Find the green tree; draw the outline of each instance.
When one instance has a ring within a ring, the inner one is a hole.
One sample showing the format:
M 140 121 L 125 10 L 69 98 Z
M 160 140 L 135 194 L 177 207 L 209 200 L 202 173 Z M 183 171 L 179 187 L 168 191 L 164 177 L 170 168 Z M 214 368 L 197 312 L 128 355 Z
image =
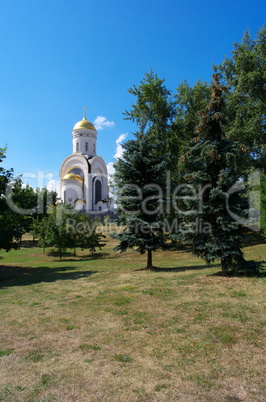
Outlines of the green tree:
M 241 250 L 242 228 L 240 220 L 246 218 L 248 204 L 242 192 L 233 190 L 240 177 L 239 167 L 247 156 L 238 143 L 227 138 L 222 130 L 223 112 L 224 106 L 223 95 L 225 88 L 220 85 L 218 74 L 213 74 L 214 81 L 211 87 L 212 96 L 209 104 L 200 114 L 200 123 L 196 131 L 196 136 L 187 149 L 183 157 L 184 180 L 185 184 L 183 194 L 183 199 L 187 209 L 182 217 L 188 226 L 184 228 L 181 236 L 183 240 L 192 241 L 194 253 L 209 263 L 217 259 L 221 260 L 222 270 L 225 275 L 229 271 L 244 271 L 248 269 Z M 239 217 L 238 221 L 233 217 L 232 213 Z
M 226 96 L 226 106 L 225 110 L 226 120 L 225 125 L 226 135 L 230 138 L 237 141 L 241 140 L 242 145 L 254 156 L 248 165 L 243 166 L 243 170 L 248 170 L 252 167 L 260 168 L 265 170 L 266 166 L 266 113 L 266 42 L 266 26 L 263 26 L 259 31 L 255 39 L 252 39 L 249 32 L 246 32 L 241 43 L 235 43 L 231 58 L 226 58 L 222 64 L 218 67 L 223 75 L 225 83 L 229 91 Z
M 31 227 L 31 232 L 33 236 L 33 239 L 37 239 L 38 241 L 38 245 L 43 248 L 43 255 L 45 252 L 45 248 L 49 245 L 48 242 L 47 231 L 48 233 L 48 217 L 44 217 L 43 219 L 39 220 L 38 217 L 33 221 L 33 223 Z
M 115 187 L 119 194 L 118 203 L 120 210 L 120 223 L 126 226 L 124 232 L 115 236 L 121 241 L 116 250 L 125 251 L 130 247 L 141 253 L 147 252 L 147 268 L 152 267 L 152 252 L 167 247 L 164 231 L 165 197 L 164 191 L 169 180 L 167 173 L 171 166 L 175 166 L 174 161 L 178 156 L 178 144 L 173 127 L 173 120 L 175 116 L 175 103 L 171 97 L 171 93 L 164 84 L 164 80 L 159 78 L 151 71 L 144 76 L 139 86 L 134 86 L 128 91 L 137 98 L 131 110 L 125 112 L 125 117 L 135 123 L 138 129 L 133 140 L 128 141 L 124 146 L 123 158 L 119 159 L 115 165 L 116 171 L 114 177 Z
M 14 220 L 14 214 L 10 210 L 6 202 L 6 188 L 8 183 L 13 177 L 13 170 L 11 169 L 7 170 L 1 166 L 0 167 L 0 249 L 3 249 L 7 251 L 14 247 L 17 247 L 17 245 L 14 241 L 16 234 L 16 226 Z M 6 157 L 6 148 L 0 148 L 0 164 L 1 164 Z
M 48 214 L 40 220 L 36 219 L 32 227 L 33 236 L 38 239 L 39 246 L 43 248 L 44 252 L 46 247 L 55 247 L 59 253 L 60 260 L 62 260 L 63 253 L 66 249 L 71 248 L 74 250 L 74 255 L 76 255 L 76 248 L 88 249 L 93 253 L 97 248 L 101 248 L 105 245 L 102 242 L 103 235 L 97 231 L 97 224 L 86 215 L 78 213 L 71 205 L 51 205 L 48 210 Z
M 78 246 L 82 249 L 88 249 L 91 253 L 92 256 L 98 247 L 101 250 L 104 245 L 103 240 L 106 237 L 102 233 L 98 231 L 98 225 L 97 220 L 93 220 L 86 215 L 81 214 L 78 219 L 78 223 L 76 226 L 76 231 L 78 236 L 77 241 Z
M 8 184 L 11 188 L 11 192 L 8 194 L 8 199 L 12 201 L 7 203 L 11 206 L 14 215 L 13 219 L 16 225 L 16 236 L 21 245 L 22 235 L 28 232 L 32 224 L 33 215 L 37 212 L 36 208 L 37 204 L 37 195 L 33 188 L 28 185 L 24 185 L 21 177 L 17 177 L 13 182 Z
M 65 205 L 60 205 L 56 206 L 50 206 L 47 219 L 45 223 L 44 239 L 42 240 L 46 246 L 56 247 L 59 253 L 60 261 L 62 260 L 62 256 L 64 251 L 68 248 L 72 248 L 73 244 L 73 235 L 69 228 L 69 220 L 72 219 L 73 215 L 75 212 L 71 206 Z
M 160 155 L 161 151 L 161 143 L 147 135 L 140 133 L 136 135 L 136 139 L 127 141 L 123 146 L 123 157 L 119 159 L 115 164 L 114 182 L 118 197 L 117 201 L 119 208 L 119 223 L 126 226 L 122 233 L 112 235 L 119 240 L 119 244 L 115 249 L 123 252 L 130 248 L 142 253 L 147 252 L 147 268 L 152 268 L 152 252 L 161 249 L 167 248 L 163 225 L 164 209 L 163 196 L 166 184 L 166 178 L 167 164 L 169 163 L 167 155 Z

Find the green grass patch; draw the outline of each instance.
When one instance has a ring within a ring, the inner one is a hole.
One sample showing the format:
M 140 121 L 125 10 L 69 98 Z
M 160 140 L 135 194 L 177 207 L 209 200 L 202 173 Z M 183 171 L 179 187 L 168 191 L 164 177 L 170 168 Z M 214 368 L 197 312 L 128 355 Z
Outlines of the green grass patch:
M 133 360 L 130 356 L 123 354 L 116 354 L 114 357 L 115 360 L 122 363 L 132 363 L 133 361 Z
M 239 298 L 245 297 L 247 296 L 246 292 L 242 291 L 236 291 L 232 293 L 232 297 Z
M 33 350 L 30 352 L 29 353 L 27 357 L 28 359 L 34 362 L 38 362 L 43 360 L 45 355 L 39 350 Z
M 0 357 L 5 356 L 7 356 L 11 354 L 14 350 L 12 349 L 0 349 Z
M 123 296 L 119 296 L 121 297 L 117 297 L 114 302 L 114 305 L 119 306 L 121 306 L 131 303 L 132 300 L 130 298 Z
M 66 330 L 72 330 L 76 327 L 73 325 L 68 325 L 66 328 Z

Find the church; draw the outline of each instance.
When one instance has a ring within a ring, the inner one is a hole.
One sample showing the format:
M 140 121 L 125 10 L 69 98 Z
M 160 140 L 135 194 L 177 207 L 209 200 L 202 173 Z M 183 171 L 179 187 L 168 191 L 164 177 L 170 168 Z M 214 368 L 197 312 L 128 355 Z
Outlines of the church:
M 86 119 L 86 108 L 84 108 L 84 114 L 83 119 L 75 124 L 72 131 L 72 154 L 66 157 L 62 163 L 60 169 L 60 196 L 61 202 L 71 204 L 77 210 L 92 214 L 107 211 L 110 199 L 109 197 L 108 178 L 107 167 L 103 159 L 97 155 L 97 132 L 93 124 Z

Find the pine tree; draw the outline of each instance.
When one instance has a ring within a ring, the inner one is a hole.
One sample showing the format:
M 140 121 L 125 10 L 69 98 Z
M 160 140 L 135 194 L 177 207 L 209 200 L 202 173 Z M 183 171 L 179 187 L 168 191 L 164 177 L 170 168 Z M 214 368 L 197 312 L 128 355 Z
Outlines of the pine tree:
M 241 249 L 242 229 L 240 222 L 232 217 L 229 210 L 240 218 L 245 218 L 247 211 L 247 201 L 243 192 L 235 191 L 235 185 L 240 178 L 239 166 L 243 166 L 243 159 L 248 157 L 244 149 L 240 147 L 238 143 L 225 137 L 222 128 L 224 102 L 223 95 L 225 88 L 220 85 L 219 76 L 216 72 L 213 76 L 214 81 L 211 87 L 212 97 L 208 105 L 200 114 L 200 123 L 196 130 L 196 136 L 186 151 L 182 159 L 184 172 L 183 178 L 186 185 L 183 192 L 183 200 L 186 207 L 186 213 L 181 216 L 188 226 L 184 227 L 182 234 L 182 239 L 192 241 L 194 253 L 209 263 L 217 259 L 221 260 L 222 270 L 225 275 L 228 270 L 240 271 L 245 269 L 246 265 Z
M 117 202 L 120 210 L 119 217 L 119 222 L 127 227 L 123 232 L 114 236 L 121 242 L 116 249 L 122 252 L 130 248 L 134 249 L 141 253 L 147 252 L 147 268 L 152 268 L 152 252 L 167 247 L 164 229 L 165 197 L 166 193 L 167 173 L 171 166 L 171 157 L 176 160 L 178 151 L 176 146 L 175 135 L 172 129 L 172 124 L 175 113 L 175 105 L 171 98 L 171 94 L 164 84 L 164 80 L 160 79 L 151 71 L 145 75 L 138 87 L 134 86 L 128 91 L 137 98 L 130 111 L 125 111 L 126 118 L 137 124 L 138 130 L 135 134 L 135 139 L 126 142 L 123 147 L 123 156 L 115 164 L 114 182 L 118 197 Z
M 126 226 L 123 232 L 113 236 L 120 242 L 116 249 L 123 252 L 130 248 L 134 249 L 142 254 L 147 252 L 147 268 L 152 268 L 152 252 L 161 249 L 167 248 L 163 225 L 164 199 L 164 191 L 166 183 L 166 175 L 168 160 L 167 155 L 160 155 L 161 151 L 161 143 L 153 140 L 145 134 L 137 134 L 135 140 L 129 140 L 123 146 L 123 157 L 119 159 L 115 164 L 115 171 L 114 180 L 118 198 L 117 201 L 119 208 L 119 223 Z

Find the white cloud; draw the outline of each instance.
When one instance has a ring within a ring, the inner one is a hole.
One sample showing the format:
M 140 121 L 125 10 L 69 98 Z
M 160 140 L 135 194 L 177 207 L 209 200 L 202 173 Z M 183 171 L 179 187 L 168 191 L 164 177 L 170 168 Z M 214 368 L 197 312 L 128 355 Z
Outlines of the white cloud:
M 48 181 L 46 187 L 48 191 L 56 191 L 59 197 L 60 186 L 60 182 L 54 179 L 52 179 Z
M 114 155 L 115 160 L 116 159 L 121 158 L 123 154 L 123 150 L 122 143 L 124 141 L 128 134 L 126 133 L 122 133 L 116 140 L 116 151 Z M 114 164 L 115 163 L 111 162 L 107 164 L 108 175 L 110 179 L 114 173 Z
M 115 126 L 115 123 L 112 121 L 107 120 L 106 117 L 101 116 L 97 116 L 97 117 L 94 121 L 94 123 L 96 130 L 102 130 L 106 127 L 111 127 Z
M 126 137 L 127 137 L 127 133 L 123 133 L 125 134 L 122 134 L 117 138 L 116 143 L 117 147 L 116 148 L 116 152 L 114 156 L 115 159 L 121 158 L 123 153 L 123 149 L 122 144 Z
M 114 167 L 114 163 L 112 162 L 111 162 L 107 164 L 108 177 L 110 178 L 114 173 L 115 171 Z

